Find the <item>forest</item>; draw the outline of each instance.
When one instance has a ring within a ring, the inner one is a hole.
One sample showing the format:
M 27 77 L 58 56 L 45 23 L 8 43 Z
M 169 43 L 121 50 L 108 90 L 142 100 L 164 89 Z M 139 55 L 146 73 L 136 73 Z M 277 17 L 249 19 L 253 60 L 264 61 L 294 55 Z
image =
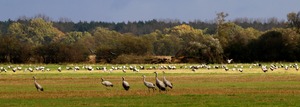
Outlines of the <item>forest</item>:
M 183 22 L 171 19 L 127 22 L 118 22 L 84 21 L 74 22 L 67 18 L 62 18 L 57 21 L 53 21 L 48 16 L 40 14 L 33 17 L 21 17 L 16 20 L 9 19 L 5 21 L 0 21 L 0 63 L 83 63 L 88 61 L 90 55 L 96 55 L 96 63 L 152 63 L 147 60 L 154 56 L 171 56 L 179 61 L 172 63 L 222 63 L 228 59 L 234 59 L 234 62 L 267 62 L 284 61 L 291 62 L 300 61 L 300 12 L 296 13 L 295 12 L 287 13 L 287 20 L 279 20 L 276 18 L 260 19 L 242 18 L 237 18 L 233 20 L 225 20 L 229 14 L 222 12 L 216 14 L 216 19 L 211 21 L 204 21 L 198 20 L 187 22 Z M 183 60 L 187 58 L 193 59 L 193 61 Z

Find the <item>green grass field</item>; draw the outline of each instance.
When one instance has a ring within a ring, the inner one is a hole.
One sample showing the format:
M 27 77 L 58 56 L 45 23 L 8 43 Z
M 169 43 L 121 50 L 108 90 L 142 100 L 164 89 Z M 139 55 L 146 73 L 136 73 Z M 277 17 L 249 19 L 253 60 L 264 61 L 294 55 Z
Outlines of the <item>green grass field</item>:
M 49 72 L 40 72 L 42 71 L 26 72 L 20 71 L 15 73 L 9 70 L 5 73 L 0 73 L 0 107 L 20 106 L 24 107 L 43 106 L 61 106 L 65 107 L 88 106 L 139 106 L 160 107 L 176 106 L 180 107 L 189 106 L 230 106 L 272 106 L 300 106 L 300 72 L 292 69 L 286 71 L 282 68 L 276 70 L 263 73 L 260 68 L 255 68 L 249 69 L 245 63 L 243 72 L 234 71 L 230 70 L 226 72 L 224 69 L 201 69 L 193 72 L 189 69 L 163 70 L 166 72 L 166 78 L 174 84 L 174 88 L 166 92 L 160 92 L 157 90 L 154 92 L 148 92 L 148 90 L 144 85 L 142 75 L 146 75 L 146 80 L 155 83 L 155 78 L 154 71 L 159 72 L 159 78 L 162 79 L 162 70 L 142 70 L 138 73 L 134 73 L 130 71 L 124 73 L 120 70 L 111 73 L 95 70 L 91 72 L 86 70 L 74 71 L 63 70 L 62 72 L 56 72 L 57 67 L 63 65 L 45 65 L 53 70 Z M 38 92 L 34 86 L 33 76 L 37 76 L 37 82 L 41 84 L 45 90 L 44 92 Z M 126 91 L 121 87 L 122 78 L 123 75 L 131 86 L 130 91 Z M 107 88 L 100 84 L 102 77 L 112 82 L 115 86 Z M 34 66 L 32 65 L 21 65 L 24 66 Z

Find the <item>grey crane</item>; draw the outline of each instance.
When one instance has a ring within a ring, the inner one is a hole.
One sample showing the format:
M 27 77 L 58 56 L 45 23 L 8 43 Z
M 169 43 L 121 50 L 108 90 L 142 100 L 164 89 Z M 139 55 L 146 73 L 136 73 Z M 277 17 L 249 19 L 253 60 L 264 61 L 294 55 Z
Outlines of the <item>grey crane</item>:
M 146 81 L 145 77 L 146 78 L 145 74 L 144 76 L 143 74 L 143 81 L 145 86 L 147 87 L 149 92 L 150 92 L 150 89 L 152 89 L 154 93 L 154 90 L 157 90 L 155 88 L 155 84 L 154 84 L 150 82 Z
M 169 81 L 166 79 L 164 74 L 166 73 L 163 71 L 163 83 L 164 83 L 166 87 L 168 87 L 172 89 L 173 88 L 173 84 Z
M 129 83 L 127 81 L 126 82 L 124 77 L 122 77 L 122 78 L 122 85 L 125 90 L 128 91 L 130 87 Z
M 156 76 L 156 85 L 159 89 L 161 91 L 166 91 L 166 86 L 162 81 L 158 79 L 158 73 L 156 72 L 154 72 Z
M 113 87 L 113 84 L 109 81 L 103 79 L 105 78 L 101 78 L 102 80 L 101 84 L 107 87 Z
M 37 77 L 33 76 L 34 82 L 35 88 L 36 86 L 37 91 L 44 91 L 43 87 L 38 83 L 37 84 L 36 78 Z

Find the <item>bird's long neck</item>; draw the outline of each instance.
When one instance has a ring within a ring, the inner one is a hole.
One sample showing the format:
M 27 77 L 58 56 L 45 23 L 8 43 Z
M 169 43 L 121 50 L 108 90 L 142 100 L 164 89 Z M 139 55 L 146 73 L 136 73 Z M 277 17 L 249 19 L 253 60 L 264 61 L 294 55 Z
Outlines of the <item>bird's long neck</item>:
M 156 81 L 159 81 L 158 76 L 157 72 L 156 74 L 155 72 L 156 76 Z
M 36 82 L 36 78 L 32 78 L 34 79 L 34 82 Z
M 144 75 L 143 80 L 145 82 L 146 82 L 145 77 Z

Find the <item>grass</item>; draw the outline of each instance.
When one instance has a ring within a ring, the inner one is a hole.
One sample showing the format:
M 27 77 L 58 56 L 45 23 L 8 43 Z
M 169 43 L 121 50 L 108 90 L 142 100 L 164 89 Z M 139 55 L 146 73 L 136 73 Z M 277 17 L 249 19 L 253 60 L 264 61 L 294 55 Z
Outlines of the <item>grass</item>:
M 49 72 L 18 72 L 14 73 L 10 71 L 6 73 L 0 73 L 0 107 L 20 106 L 24 107 L 43 106 L 64 106 L 68 107 L 87 106 L 128 106 L 165 107 L 174 106 L 178 107 L 193 106 L 228 106 L 232 107 L 247 106 L 295 106 L 299 105 L 300 93 L 300 73 L 292 69 L 288 71 L 281 69 L 267 73 L 263 73 L 259 68 L 247 69 L 245 67 L 244 72 L 232 71 L 227 72 L 222 69 L 216 69 L 208 70 L 204 69 L 198 70 L 194 73 L 187 69 L 166 70 L 166 78 L 174 84 L 174 88 L 167 92 L 148 92 L 142 81 L 142 75 L 145 74 L 147 76 L 146 81 L 155 82 L 154 74 L 154 70 L 144 70 L 138 73 L 115 71 L 111 73 L 96 71 L 91 72 L 83 70 L 75 72 L 65 70 L 60 73 L 53 70 Z M 37 92 L 34 86 L 32 76 L 36 75 L 38 81 L 44 88 L 45 92 Z M 106 88 L 100 84 L 100 76 L 114 83 L 114 87 L 110 88 Z M 121 81 L 121 76 L 126 77 L 126 81 L 130 83 L 131 87 L 129 91 L 122 90 Z M 55 68 L 61 65 L 49 65 L 49 68 Z M 161 70 L 155 70 L 159 72 L 159 77 L 161 80 Z

